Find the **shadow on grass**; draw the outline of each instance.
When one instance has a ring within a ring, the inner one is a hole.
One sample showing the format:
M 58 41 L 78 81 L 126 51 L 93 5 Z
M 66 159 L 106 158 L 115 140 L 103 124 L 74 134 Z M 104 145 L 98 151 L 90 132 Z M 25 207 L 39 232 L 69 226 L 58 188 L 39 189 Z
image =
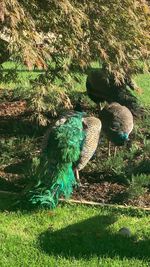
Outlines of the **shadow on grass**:
M 96 216 L 75 224 L 74 224 L 67 227 L 63 229 L 56 231 L 49 229 L 45 232 L 42 233 L 39 237 L 39 242 L 40 248 L 46 253 L 50 255 L 58 256 L 62 256 L 66 258 L 81 258 L 83 257 L 88 259 L 93 256 L 104 257 L 110 257 L 112 258 L 118 256 L 121 258 L 131 258 L 146 259 L 150 257 L 149 251 L 150 245 L 150 240 L 144 240 L 136 242 L 134 237 L 124 237 L 117 234 L 112 234 L 108 227 L 115 222 L 115 217 L 111 216 Z

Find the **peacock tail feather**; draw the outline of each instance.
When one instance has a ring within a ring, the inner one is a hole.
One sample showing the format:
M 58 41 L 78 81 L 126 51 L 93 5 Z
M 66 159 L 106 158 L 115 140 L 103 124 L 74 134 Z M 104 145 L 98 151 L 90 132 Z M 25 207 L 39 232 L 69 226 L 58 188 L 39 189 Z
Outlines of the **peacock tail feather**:
M 58 203 L 59 197 L 63 195 L 67 198 L 72 194 L 73 190 L 73 186 L 76 185 L 76 180 L 74 174 L 73 168 L 74 164 L 78 161 L 85 137 L 85 132 L 83 128 L 82 121 L 83 113 L 77 112 L 62 120 L 58 121 L 54 127 L 50 131 L 48 136 L 47 143 L 42 154 L 41 153 L 40 162 L 36 174 L 36 184 L 27 194 L 30 204 L 37 205 L 46 207 L 55 208 Z

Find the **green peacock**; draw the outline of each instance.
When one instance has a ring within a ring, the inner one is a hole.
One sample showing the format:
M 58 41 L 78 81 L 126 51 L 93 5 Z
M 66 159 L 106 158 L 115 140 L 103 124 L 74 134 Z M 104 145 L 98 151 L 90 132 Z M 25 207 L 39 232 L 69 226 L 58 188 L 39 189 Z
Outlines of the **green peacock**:
M 85 114 L 86 113 L 74 111 L 65 115 L 60 119 L 56 122 L 54 126 L 48 129 L 44 139 L 43 145 L 43 149 L 41 154 L 39 166 L 37 167 L 36 176 L 36 184 L 26 193 L 26 197 L 29 203 L 35 206 L 40 206 L 44 207 L 55 208 L 57 205 L 60 197 L 63 196 L 66 198 L 70 197 L 73 191 L 74 186 L 80 183 L 79 175 L 79 171 L 82 170 L 94 154 L 98 144 L 101 128 L 101 122 L 98 118 L 94 117 L 90 117 Z

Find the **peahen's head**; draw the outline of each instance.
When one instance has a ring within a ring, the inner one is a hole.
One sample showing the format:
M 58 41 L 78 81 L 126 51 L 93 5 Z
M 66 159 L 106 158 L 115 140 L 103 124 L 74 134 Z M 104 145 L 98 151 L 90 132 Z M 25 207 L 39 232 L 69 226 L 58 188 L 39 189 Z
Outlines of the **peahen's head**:
M 126 141 L 127 141 L 129 136 L 128 133 L 124 132 L 119 132 L 118 135 L 121 140 Z
M 120 146 L 124 145 L 125 142 L 129 140 L 129 136 L 128 133 L 124 132 L 114 132 L 111 136 L 111 140 L 115 145 Z

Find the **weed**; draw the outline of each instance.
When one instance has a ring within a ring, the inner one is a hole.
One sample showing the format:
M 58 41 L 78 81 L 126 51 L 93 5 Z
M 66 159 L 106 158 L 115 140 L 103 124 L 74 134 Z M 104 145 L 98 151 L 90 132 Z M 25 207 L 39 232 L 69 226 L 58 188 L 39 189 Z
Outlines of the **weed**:
M 142 174 L 138 175 L 135 175 L 137 176 L 133 175 L 131 176 L 131 180 L 129 182 L 130 184 L 128 190 L 128 196 L 130 199 L 133 198 L 137 197 L 145 193 L 148 189 L 147 187 L 150 185 L 150 175 Z

